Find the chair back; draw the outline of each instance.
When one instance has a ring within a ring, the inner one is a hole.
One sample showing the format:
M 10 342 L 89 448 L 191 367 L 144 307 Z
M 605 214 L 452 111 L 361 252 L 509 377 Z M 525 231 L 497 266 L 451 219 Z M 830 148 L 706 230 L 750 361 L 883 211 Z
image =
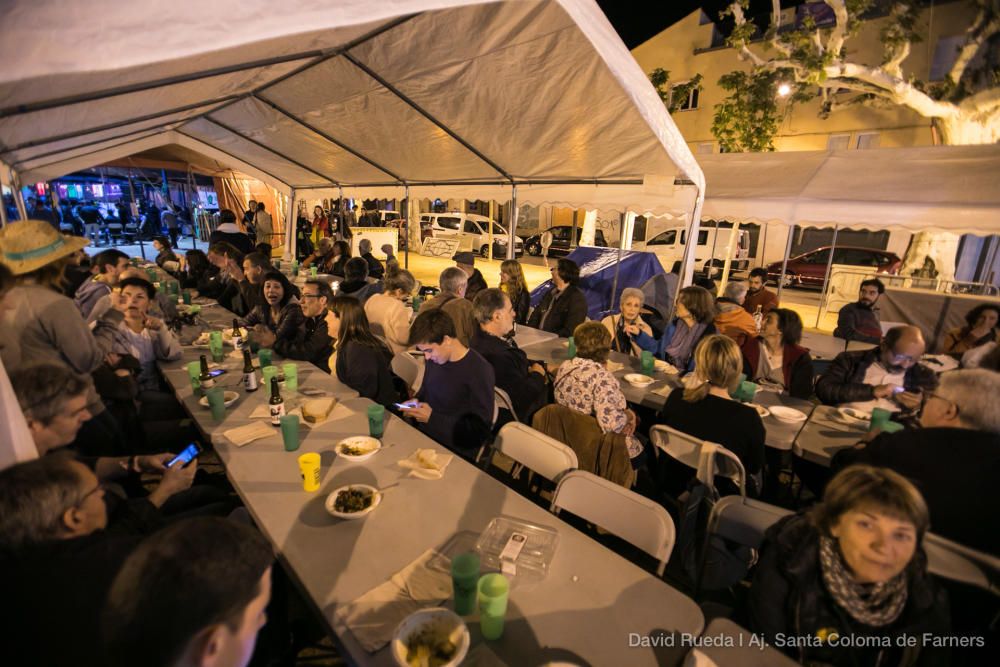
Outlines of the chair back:
M 419 378 L 423 370 L 422 363 L 411 355 L 406 352 L 397 352 L 392 359 L 391 366 L 393 373 L 402 379 L 410 388 L 415 390 Z
M 576 454 L 570 447 L 524 424 L 511 422 L 501 428 L 493 444 L 496 450 L 537 474 L 551 481 L 555 481 L 566 472 L 579 468 Z
M 923 541 L 923 547 L 928 559 L 928 569 L 931 573 L 940 577 L 970 585 L 1000 596 L 1000 558 L 965 546 L 928 532 Z
M 739 496 L 727 496 L 722 498 L 715 504 L 709 517 L 707 533 L 755 549 L 760 547 L 766 530 L 782 518 L 794 513 L 790 510 L 752 499 Z
M 574 470 L 567 473 L 560 479 L 553 498 L 551 509 L 556 515 L 562 509 L 602 528 L 658 559 L 657 575 L 661 577 L 674 546 L 676 535 L 673 520 L 662 506 L 613 482 L 581 470 Z
M 506 391 L 497 386 L 494 388 L 495 400 L 495 404 L 498 409 L 501 408 L 507 410 L 512 416 L 515 422 L 521 422 L 515 411 L 510 398 Z M 496 420 L 496 415 L 494 418 L 494 423 Z
M 665 425 L 655 425 L 650 431 L 650 439 L 655 446 L 672 458 L 696 470 L 699 481 L 714 489 L 714 477 L 718 474 L 731 480 L 738 486 L 741 496 L 746 497 L 746 474 L 743 465 L 735 454 L 721 445 L 708 442 Z

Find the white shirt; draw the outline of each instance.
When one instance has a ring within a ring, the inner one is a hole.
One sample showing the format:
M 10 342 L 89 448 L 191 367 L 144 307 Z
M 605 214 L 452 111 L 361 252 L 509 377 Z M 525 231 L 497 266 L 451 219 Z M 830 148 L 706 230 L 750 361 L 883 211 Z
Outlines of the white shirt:
M 870 365 L 866 371 L 863 383 L 872 386 L 877 386 L 885 384 L 900 386 L 904 385 L 905 370 L 895 373 L 888 371 L 879 361 Z M 848 407 L 870 413 L 874 408 L 881 408 L 893 412 L 897 412 L 901 409 L 899 405 L 888 399 L 882 398 L 868 401 L 846 403 L 841 407 Z
M 783 371 L 783 346 L 778 346 L 774 353 L 770 353 L 766 344 L 762 341 L 759 341 L 760 353 L 758 367 L 755 380 L 762 379 L 770 383 L 778 384 L 783 387 L 785 383 Z

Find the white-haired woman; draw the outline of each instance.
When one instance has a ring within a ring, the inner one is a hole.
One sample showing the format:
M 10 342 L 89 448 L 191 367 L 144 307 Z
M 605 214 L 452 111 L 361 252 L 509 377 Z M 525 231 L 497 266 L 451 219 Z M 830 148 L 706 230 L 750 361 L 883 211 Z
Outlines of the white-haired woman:
M 634 340 L 641 333 L 653 336 L 652 327 L 639 317 L 644 304 L 645 297 L 642 291 L 633 287 L 623 289 L 619 299 L 619 313 L 607 316 L 601 322 L 612 336 L 611 346 L 612 350 L 640 357 L 642 349 Z

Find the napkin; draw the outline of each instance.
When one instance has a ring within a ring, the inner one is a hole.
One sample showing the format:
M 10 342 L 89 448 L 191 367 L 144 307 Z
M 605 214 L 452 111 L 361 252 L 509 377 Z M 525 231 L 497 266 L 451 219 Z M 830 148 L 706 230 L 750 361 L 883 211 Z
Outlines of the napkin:
M 222 434 L 237 446 L 240 447 L 244 446 L 255 440 L 274 435 L 276 432 L 274 428 L 259 422 L 227 430 Z
M 617 371 L 622 370 L 625 366 L 624 364 L 608 360 L 606 363 L 606 367 L 608 371 L 613 373 Z
M 679 373 L 679 371 L 676 367 L 669 363 L 663 360 L 658 359 L 654 359 L 654 369 L 668 374 L 675 375 Z
M 673 385 L 667 384 L 652 390 L 651 393 L 653 393 L 664 397 L 668 397 L 674 389 Z
M 263 404 L 256 407 L 250 415 L 250 419 L 270 419 L 270 408 L 268 404 Z M 286 410 L 286 415 L 295 415 L 299 417 L 300 421 L 300 426 L 311 427 L 319 424 L 311 424 L 303 418 L 300 406 L 290 410 Z
M 397 462 L 400 466 L 410 470 L 410 476 L 428 480 L 442 479 L 446 468 L 455 456 L 448 454 L 439 454 L 433 449 L 417 449 L 411 456 Z
M 452 595 L 451 573 L 430 569 L 427 564 L 433 559 L 443 557 L 436 550 L 429 549 L 414 561 L 395 574 L 387 581 L 337 610 L 336 615 L 337 621 L 347 626 L 366 652 L 373 653 L 389 643 L 398 624 L 409 615 L 423 608 L 436 606 Z

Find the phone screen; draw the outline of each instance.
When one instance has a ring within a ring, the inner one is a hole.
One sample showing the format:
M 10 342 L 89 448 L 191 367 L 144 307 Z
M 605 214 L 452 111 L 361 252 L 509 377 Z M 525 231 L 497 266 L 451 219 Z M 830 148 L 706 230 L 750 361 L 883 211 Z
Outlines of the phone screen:
M 404 403 L 396 403 L 395 406 L 401 409 L 411 409 L 417 406 L 417 402 L 406 402 Z
M 216 369 L 209 372 L 209 376 L 214 378 L 219 376 L 227 372 L 226 369 L 223 369 L 219 368 L 221 369 Z
M 201 447 L 196 443 L 192 443 L 179 454 L 168 462 L 166 463 L 166 467 L 170 468 L 179 463 L 183 466 L 189 463 L 201 453 Z

